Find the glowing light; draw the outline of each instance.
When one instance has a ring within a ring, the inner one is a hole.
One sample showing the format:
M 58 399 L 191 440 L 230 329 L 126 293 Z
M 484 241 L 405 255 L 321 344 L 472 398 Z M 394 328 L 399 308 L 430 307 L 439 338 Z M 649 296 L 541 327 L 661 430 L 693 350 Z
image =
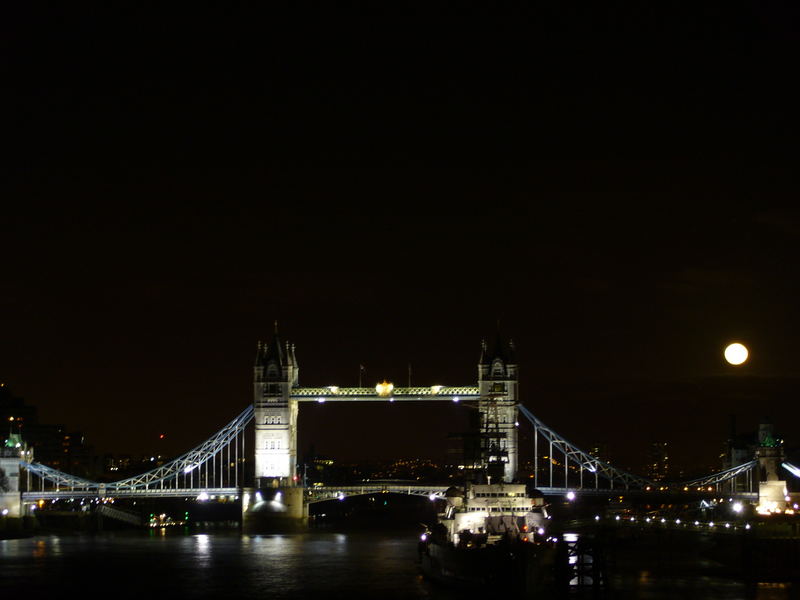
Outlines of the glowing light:
M 420 540 L 423 542 L 427 541 L 428 537 L 426 533 L 423 533 L 422 535 L 421 533 Z
M 540 535 L 544 535 L 545 533 L 545 532 L 544 528 L 539 528 L 537 531 L 538 534 Z
M 205 492 L 201 492 L 197 497 L 196 499 L 199 501 L 205 501 L 209 499 L 209 495 Z
M 576 496 L 574 492 L 573 491 L 569 491 L 566 495 L 567 500 L 572 501 L 574 500 Z
M 457 403 L 460 402 L 460 398 L 457 396 L 453 398 L 453 402 Z
M 733 365 L 739 365 L 744 363 L 747 359 L 749 354 L 747 349 L 743 344 L 736 342 L 738 343 L 733 343 L 727 346 L 724 351 L 724 356 L 727 362 Z
M 339 387 L 337 386 L 327 386 L 327 390 L 328 388 L 333 394 L 337 394 L 339 390 Z
M 6 516 L 9 512 L 9 509 L 5 508 L 4 508 L 0 514 L 2 514 L 2 516 Z
M 431 394 L 435 395 L 439 393 L 443 387 L 442 385 L 434 385 L 430 387 L 431 391 Z
M 382 383 L 378 383 L 375 387 L 376 392 L 378 396 L 382 397 L 386 397 L 390 396 L 394 388 L 393 384 L 384 380 Z
M 195 469 L 198 466 L 196 465 L 190 465 L 186 467 L 185 467 L 183 471 L 184 473 L 188 473 Z
M 737 513 L 741 513 L 743 509 L 743 505 L 739 502 L 735 502 L 732 507 L 733 511 Z
M 317 397 L 317 402 L 319 403 L 323 403 L 325 402 L 325 398 L 319 397 L 318 399 Z
M 437 497 L 435 493 L 431 493 L 429 496 L 429 500 L 434 501 Z
M 345 495 L 344 494 L 340 492 L 337 497 L 339 499 L 337 500 L 343 501 L 345 499 Z

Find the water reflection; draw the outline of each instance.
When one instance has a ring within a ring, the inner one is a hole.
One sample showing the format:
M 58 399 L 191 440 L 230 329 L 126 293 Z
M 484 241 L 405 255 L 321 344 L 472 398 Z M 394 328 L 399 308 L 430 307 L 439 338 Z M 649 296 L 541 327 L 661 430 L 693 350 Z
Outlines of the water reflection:
M 236 533 L 188 534 L 169 530 L 165 535 L 145 533 L 56 536 L 0 541 L 0 599 L 23 590 L 29 598 L 56 598 L 84 594 L 87 588 L 113 590 L 113 600 L 121 600 L 155 596 L 176 599 L 234 598 L 275 600 L 314 597 L 356 600 L 368 598 L 393 599 L 462 600 L 470 594 L 437 587 L 421 577 L 416 562 L 417 532 L 387 533 L 313 533 L 285 535 L 242 536 Z M 702 572 L 678 574 L 652 569 L 632 569 L 614 576 L 612 590 L 603 597 L 613 600 L 800 600 L 797 586 L 789 583 L 762 583 L 749 586 L 736 580 L 710 576 Z

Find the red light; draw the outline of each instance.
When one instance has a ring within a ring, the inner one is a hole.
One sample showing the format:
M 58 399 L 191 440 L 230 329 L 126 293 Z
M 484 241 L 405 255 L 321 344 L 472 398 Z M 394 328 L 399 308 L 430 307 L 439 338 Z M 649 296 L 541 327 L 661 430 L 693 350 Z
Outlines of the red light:
M 522 530 L 522 531 L 526 532 L 528 531 L 528 527 L 527 524 L 523 525 Z
M 159 439 L 164 439 L 165 437 L 165 433 L 164 435 L 163 433 L 159 435 Z

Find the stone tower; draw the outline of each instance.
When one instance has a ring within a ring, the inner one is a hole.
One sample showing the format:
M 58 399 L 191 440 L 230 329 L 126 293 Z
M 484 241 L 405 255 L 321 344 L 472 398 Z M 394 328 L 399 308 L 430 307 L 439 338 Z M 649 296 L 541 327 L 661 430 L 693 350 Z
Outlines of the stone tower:
M 759 481 L 759 511 L 764 512 L 783 512 L 786 507 L 787 486 L 786 481 L 780 479 L 779 470 L 784 458 L 783 441 L 775 437 L 773 425 L 769 419 L 763 419 L 759 426 L 758 443 L 756 450 L 756 457 L 758 461 L 760 474 Z
M 291 485 L 296 472 L 296 440 L 298 409 L 297 401 L 290 399 L 290 390 L 298 385 L 299 368 L 296 360 L 294 346 L 288 343 L 282 344 L 278 336 L 276 324 L 275 332 L 271 341 L 267 344 L 258 343 L 254 372 L 255 463 L 256 487 L 266 487 Z
M 478 368 L 480 430 L 481 434 L 481 448 L 484 464 L 489 473 L 502 473 L 503 482 L 513 481 L 516 476 L 518 464 L 518 430 L 516 425 L 518 417 L 518 374 L 513 341 L 505 342 L 498 333 L 494 346 L 490 351 L 483 342 Z

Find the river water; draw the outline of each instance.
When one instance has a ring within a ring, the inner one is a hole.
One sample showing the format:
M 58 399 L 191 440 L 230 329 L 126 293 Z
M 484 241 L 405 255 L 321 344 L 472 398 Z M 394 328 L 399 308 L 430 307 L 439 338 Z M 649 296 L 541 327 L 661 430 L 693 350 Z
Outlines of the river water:
M 462 600 L 470 595 L 442 588 L 423 579 L 417 570 L 417 532 L 360 531 L 343 533 L 321 532 L 281 535 L 241 535 L 236 532 L 184 533 L 177 531 L 155 530 L 146 533 L 112 532 L 97 534 L 42 535 L 22 539 L 0 540 L 0 599 L 24 598 L 36 599 L 101 598 L 112 600 L 164 598 L 181 599 L 328 599 L 401 599 Z M 701 570 L 663 573 L 637 568 L 618 573 L 611 580 L 612 588 L 604 598 L 640 600 L 741 600 L 786 600 L 800 598 L 800 587 L 787 583 L 765 583 L 748 586 L 733 579 L 709 575 Z

